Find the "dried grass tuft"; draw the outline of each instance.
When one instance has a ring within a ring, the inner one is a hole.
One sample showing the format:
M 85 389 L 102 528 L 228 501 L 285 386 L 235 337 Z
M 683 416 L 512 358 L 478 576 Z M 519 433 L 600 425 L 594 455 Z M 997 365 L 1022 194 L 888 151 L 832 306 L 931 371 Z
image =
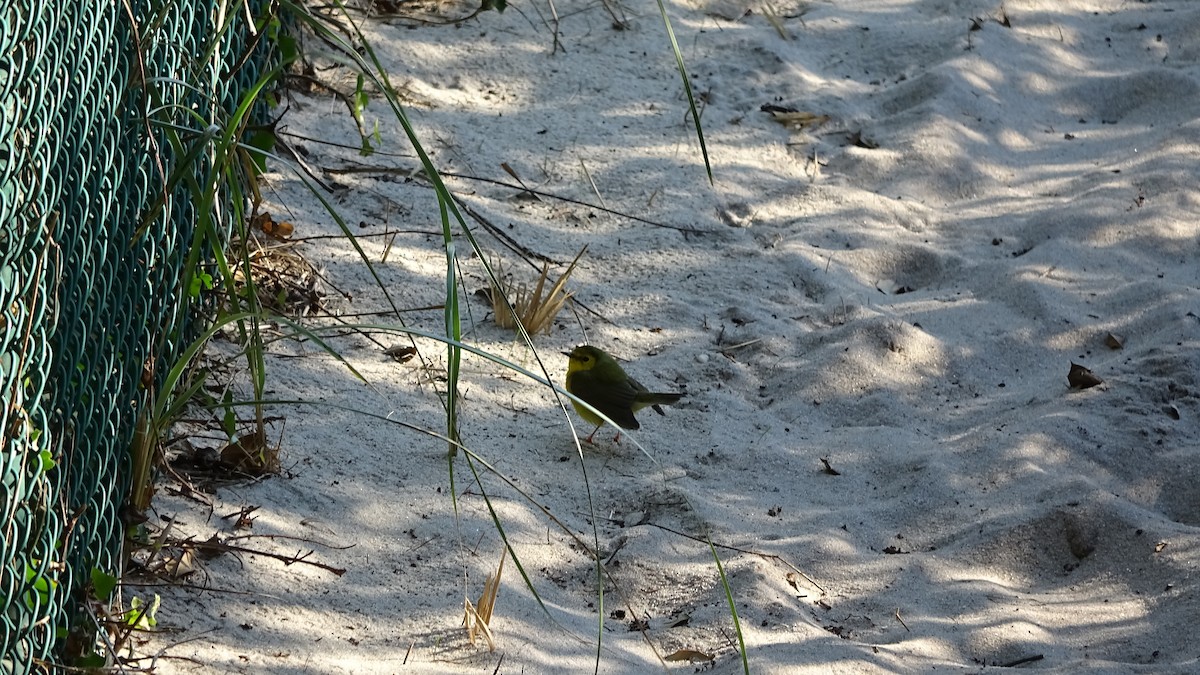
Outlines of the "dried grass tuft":
M 506 275 L 501 262 L 497 260 L 493 265 L 493 270 L 502 287 L 498 289 L 493 285 L 491 293 L 495 322 L 503 328 L 516 328 L 518 319 L 530 335 L 548 332 L 557 315 L 573 293 L 565 290 L 566 283 L 586 250 L 586 245 L 577 255 L 565 272 L 546 290 L 549 279 L 549 265 L 545 262 L 539 275 L 531 290 L 526 284 L 517 282 Z M 515 314 L 504 303 L 505 296 L 509 299 Z
M 498 594 L 503 569 L 508 549 L 503 549 L 501 559 L 495 573 L 489 575 L 485 581 L 484 589 L 476 605 L 472 605 L 469 599 L 464 598 L 464 623 L 467 628 L 469 641 L 474 645 L 477 636 L 482 636 L 488 644 L 490 651 L 495 651 L 495 641 L 490 629 L 490 623 Z

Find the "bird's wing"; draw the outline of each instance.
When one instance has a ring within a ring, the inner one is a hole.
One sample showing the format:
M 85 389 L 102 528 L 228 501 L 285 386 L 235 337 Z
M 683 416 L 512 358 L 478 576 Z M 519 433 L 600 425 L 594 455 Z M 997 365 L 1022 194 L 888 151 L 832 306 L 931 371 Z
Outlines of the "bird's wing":
M 627 377 L 628 384 L 632 389 L 631 395 L 635 397 L 639 393 L 648 393 L 648 389 L 635 379 L 632 377 Z
M 605 395 L 604 400 L 586 400 L 624 429 L 639 429 L 640 425 L 634 415 L 633 406 L 640 386 L 630 378 L 627 382 L 608 383 L 603 388 Z

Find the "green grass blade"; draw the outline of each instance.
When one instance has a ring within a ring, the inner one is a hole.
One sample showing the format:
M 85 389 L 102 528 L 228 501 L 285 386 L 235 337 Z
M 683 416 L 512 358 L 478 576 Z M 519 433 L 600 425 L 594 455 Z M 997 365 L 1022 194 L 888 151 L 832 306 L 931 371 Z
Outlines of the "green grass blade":
M 197 354 L 217 332 L 230 323 L 243 320 L 250 316 L 250 312 L 241 312 L 227 315 L 214 323 L 189 344 L 172 365 L 161 387 L 160 392 L 175 392 L 178 388 L 184 373 Z M 158 422 L 163 420 L 172 396 L 168 395 L 157 396 L 153 408 L 153 419 Z
M 656 0 L 665 26 L 688 102 L 706 169 L 710 185 L 714 183 L 713 173 L 698 111 L 690 82 L 679 46 L 663 0 Z
M 744 674 L 749 675 L 750 672 L 743 633 L 734 598 L 719 556 L 710 536 L 706 533 L 705 540 L 709 547 L 717 568 L 730 611 L 738 641 Z

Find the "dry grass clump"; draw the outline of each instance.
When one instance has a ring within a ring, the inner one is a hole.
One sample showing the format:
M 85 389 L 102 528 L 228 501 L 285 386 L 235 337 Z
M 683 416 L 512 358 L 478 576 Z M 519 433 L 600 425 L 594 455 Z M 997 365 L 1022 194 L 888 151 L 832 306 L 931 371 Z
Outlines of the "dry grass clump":
M 505 274 L 501 261 L 497 260 L 492 266 L 501 288 L 492 287 L 491 294 L 495 322 L 503 328 L 516 328 L 518 320 L 529 334 L 547 333 L 559 312 L 573 293 L 565 290 L 566 283 L 586 249 L 585 245 L 562 275 L 546 290 L 549 279 L 549 264 L 544 262 L 539 276 L 531 288 L 524 283 L 515 281 L 510 275 Z M 505 305 L 504 296 L 511 302 L 512 311 Z

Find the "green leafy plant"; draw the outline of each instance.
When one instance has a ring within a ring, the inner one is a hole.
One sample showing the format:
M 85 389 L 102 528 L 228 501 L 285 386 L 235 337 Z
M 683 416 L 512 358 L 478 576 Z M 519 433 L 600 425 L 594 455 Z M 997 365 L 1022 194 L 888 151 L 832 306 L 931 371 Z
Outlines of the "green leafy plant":
M 119 580 L 113 575 L 107 573 L 97 568 L 91 569 L 91 581 L 94 594 L 98 600 L 105 601 L 109 599 L 113 591 L 117 586 Z
M 24 574 L 26 584 L 31 587 L 25 592 L 23 600 L 27 608 L 32 612 L 36 607 L 50 604 L 56 594 L 58 587 L 58 581 L 47 576 L 43 572 L 27 563 Z M 41 563 L 35 560 L 34 564 Z
M 160 596 L 156 593 L 151 601 L 147 602 L 136 596 L 131 599 L 130 608 L 124 615 L 124 620 L 129 627 L 137 629 L 147 630 L 157 625 L 157 615 L 161 602 Z

